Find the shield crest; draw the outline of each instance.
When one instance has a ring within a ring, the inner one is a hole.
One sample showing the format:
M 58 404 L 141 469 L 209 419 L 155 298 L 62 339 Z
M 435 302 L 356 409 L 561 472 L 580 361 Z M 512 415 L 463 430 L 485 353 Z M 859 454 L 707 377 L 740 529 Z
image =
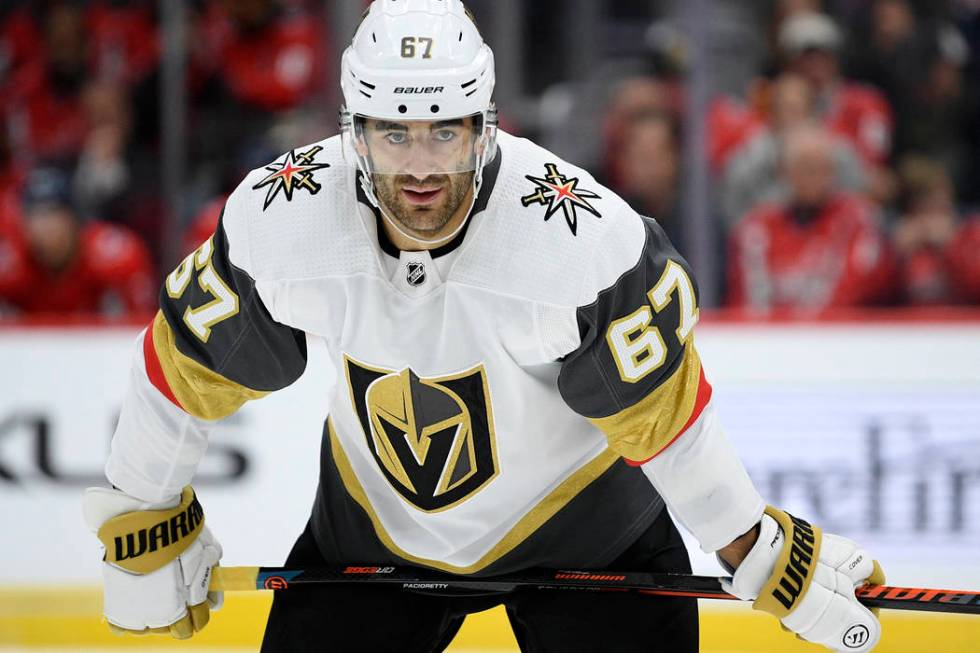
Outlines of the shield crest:
M 485 370 L 482 365 L 448 376 L 423 378 L 407 367 L 399 371 L 368 366 L 345 355 L 345 368 L 353 405 L 363 429 L 367 444 L 382 473 L 400 495 L 416 507 L 427 512 L 444 510 L 466 500 L 487 485 L 499 472 L 489 390 Z

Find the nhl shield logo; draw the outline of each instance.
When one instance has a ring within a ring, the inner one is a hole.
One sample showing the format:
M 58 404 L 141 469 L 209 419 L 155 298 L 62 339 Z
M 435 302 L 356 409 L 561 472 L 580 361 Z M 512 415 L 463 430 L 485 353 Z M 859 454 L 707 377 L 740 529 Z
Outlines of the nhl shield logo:
M 444 510 L 467 499 L 487 485 L 499 472 L 490 398 L 485 369 L 480 365 L 462 372 L 442 377 L 421 378 L 409 368 L 399 371 L 367 366 L 345 355 L 346 375 L 353 405 L 363 429 L 367 444 L 380 470 L 398 493 L 417 508 L 429 513 Z
M 411 262 L 407 264 L 407 282 L 411 287 L 419 286 L 425 283 L 426 279 L 425 267 L 423 263 L 419 262 Z

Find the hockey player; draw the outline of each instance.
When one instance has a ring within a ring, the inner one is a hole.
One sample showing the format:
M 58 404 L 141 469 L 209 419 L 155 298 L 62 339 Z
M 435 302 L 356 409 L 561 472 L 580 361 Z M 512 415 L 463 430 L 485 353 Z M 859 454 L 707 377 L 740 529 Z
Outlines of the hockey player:
M 87 522 L 105 544 L 105 615 L 112 629 L 192 635 L 222 599 L 207 592 L 209 573 L 222 554 L 189 484 L 206 446 L 211 421 L 296 380 L 304 371 L 308 341 L 324 341 L 340 376 L 323 433 L 320 481 L 310 521 L 287 559 L 288 565 L 406 563 L 462 574 L 492 574 L 536 566 L 689 571 L 688 558 L 665 506 L 735 573 L 730 589 L 802 636 L 840 651 L 869 651 L 879 639 L 879 623 L 854 597 L 854 586 L 880 575 L 870 556 L 856 545 L 764 504 L 720 427 L 691 333 L 698 318 L 697 292 L 686 266 L 654 220 L 642 217 L 584 171 L 495 127 L 493 55 L 459 0 L 379 0 L 371 5 L 342 59 L 342 135 L 296 149 L 249 175 L 227 201 L 217 231 L 166 278 L 159 313 L 142 335 L 106 471 L 113 488 L 89 489 L 84 499 Z M 449 643 L 467 613 L 503 603 L 523 651 L 697 651 L 696 601 L 608 593 L 542 592 L 470 597 L 413 594 L 361 587 L 285 592 L 274 598 L 262 651 L 439 651 Z

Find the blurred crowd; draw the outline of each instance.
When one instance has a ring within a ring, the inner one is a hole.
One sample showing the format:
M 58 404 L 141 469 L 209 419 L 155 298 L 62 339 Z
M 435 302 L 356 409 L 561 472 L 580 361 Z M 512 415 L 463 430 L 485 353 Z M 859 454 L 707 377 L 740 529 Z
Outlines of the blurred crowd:
M 980 0 L 917 2 L 913 0 L 763 0 L 722 5 L 755 7 L 733 23 L 743 29 L 733 52 L 718 62 L 705 127 L 711 174 L 712 228 L 724 305 L 761 315 L 786 310 L 810 316 L 849 307 L 980 304 Z M 163 243 L 171 221 L 179 220 L 185 252 L 197 246 L 215 227 L 224 199 L 247 170 L 270 162 L 279 152 L 335 133 L 336 117 L 325 111 L 337 83 L 327 3 L 315 0 L 200 0 L 186 3 L 187 159 L 180 198 L 165 198 L 161 187 L 162 115 L 168 107 L 161 93 L 162 34 L 157 2 L 133 0 L 5 0 L 0 6 L 0 315 L 87 313 L 120 316 L 152 312 L 168 253 Z M 662 20 L 650 30 L 649 66 L 618 78 L 595 117 L 602 140 L 592 162 L 602 180 L 663 225 L 683 254 L 686 250 L 684 167 L 686 61 Z M 535 128 L 501 106 L 502 121 L 510 129 L 536 136 Z M 477 17 L 493 11 L 492 3 L 473 1 Z M 552 43 L 531 39 L 530 58 Z M 549 3 L 528 3 L 529 19 Z
M 818 0 L 780 0 L 738 17 L 757 42 L 741 38 L 724 55 L 751 61 L 753 49 L 760 49 L 757 67 L 740 79 L 716 79 L 706 121 L 712 189 L 713 235 L 722 264 L 718 283 L 726 305 L 756 316 L 784 312 L 814 316 L 852 307 L 980 304 L 980 74 L 980 2 L 915 2 L 911 0 L 869 0 L 862 2 L 822 2 Z M 612 92 L 604 123 L 603 159 L 608 183 L 663 224 L 682 253 L 686 251 L 682 145 L 685 111 L 683 58 L 662 34 L 670 28 L 661 21 L 653 34 L 661 44 L 648 70 L 620 81 Z
M 180 198 L 164 198 L 161 180 L 162 112 L 169 110 L 161 92 L 163 41 L 158 2 L 133 0 L 5 0 L 0 5 L 0 315 L 85 313 L 124 317 L 153 311 L 166 256 L 167 220 L 179 219 L 186 231 L 184 249 L 193 249 L 214 230 L 223 199 L 247 170 L 267 163 L 289 146 L 322 138 L 322 95 L 336 74 L 328 52 L 328 36 L 321 3 L 273 0 L 225 0 L 183 3 L 186 25 L 187 164 Z

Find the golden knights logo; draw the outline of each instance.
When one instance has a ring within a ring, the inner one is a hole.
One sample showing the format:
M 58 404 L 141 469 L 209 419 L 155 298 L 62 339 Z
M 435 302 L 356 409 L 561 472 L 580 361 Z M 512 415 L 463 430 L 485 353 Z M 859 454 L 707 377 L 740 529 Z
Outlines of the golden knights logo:
M 521 198 L 522 205 L 526 207 L 534 203 L 548 206 L 543 220 L 548 221 L 560 208 L 563 212 L 564 216 L 573 236 L 577 234 L 577 208 L 581 208 L 598 218 L 603 217 L 586 199 L 601 199 L 599 195 L 591 191 L 577 188 L 579 182 L 578 178 L 566 178 L 558 172 L 556 164 L 549 163 L 545 165 L 547 174 L 542 178 L 528 175 L 524 177 L 536 185 L 536 190 L 532 193 Z
M 294 190 L 301 188 L 306 189 L 313 196 L 323 187 L 312 179 L 314 171 L 330 167 L 327 163 L 313 163 L 314 156 L 322 150 L 322 146 L 313 146 L 308 150 L 297 155 L 293 149 L 287 153 L 282 161 L 272 163 L 264 168 L 271 173 L 251 188 L 255 190 L 268 186 L 267 192 L 263 207 L 263 212 L 269 206 L 281 190 L 285 195 L 286 201 L 291 201 Z
M 485 369 L 480 365 L 459 373 L 441 377 L 421 378 L 409 368 L 398 371 L 367 366 L 345 355 L 346 374 L 354 407 L 362 426 L 368 446 L 385 477 L 404 498 L 421 510 L 432 512 L 448 508 L 470 497 L 495 478 L 499 471 L 490 398 Z

